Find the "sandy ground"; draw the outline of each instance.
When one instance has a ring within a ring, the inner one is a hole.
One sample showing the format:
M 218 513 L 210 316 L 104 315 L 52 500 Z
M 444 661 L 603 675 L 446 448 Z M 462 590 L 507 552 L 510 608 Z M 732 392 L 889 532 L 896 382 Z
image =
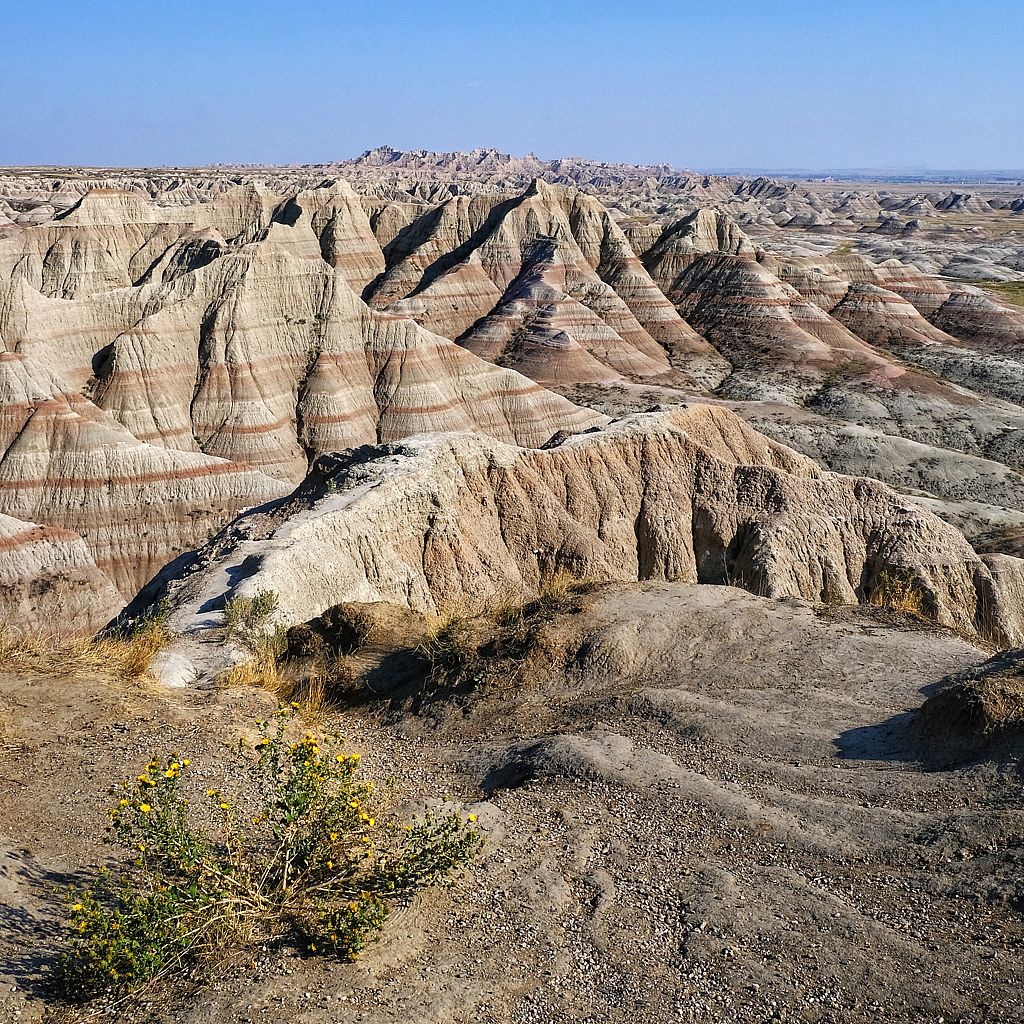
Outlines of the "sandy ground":
M 730 588 L 624 583 L 576 599 L 543 627 L 537 646 L 521 666 L 500 665 L 473 687 L 432 694 L 413 684 L 351 705 L 335 721 L 363 754 L 368 775 L 397 778 L 407 811 L 442 793 L 477 815 L 488 840 L 482 860 L 457 888 L 424 893 L 394 912 L 385 933 L 355 964 L 310 958 L 288 945 L 245 952 L 222 964 L 206 987 L 189 993 L 163 990 L 117 1006 L 116 1019 L 132 1022 L 424 1022 L 1015 1021 L 1024 1019 L 1022 980 L 1024 801 L 1016 758 L 940 766 L 920 739 L 915 712 L 943 680 L 990 657 L 959 637 L 872 609 L 816 609 L 801 601 L 771 601 Z M 64 928 L 52 891 L 115 854 L 101 843 L 109 783 L 136 772 L 154 751 L 179 750 L 193 762 L 197 785 L 216 783 L 223 773 L 224 745 L 273 707 L 269 696 L 252 690 L 149 691 L 106 682 L 5 674 L 0 685 L 0 1021 L 111 1019 L 101 1005 L 74 1011 L 48 1000 L 42 981 Z

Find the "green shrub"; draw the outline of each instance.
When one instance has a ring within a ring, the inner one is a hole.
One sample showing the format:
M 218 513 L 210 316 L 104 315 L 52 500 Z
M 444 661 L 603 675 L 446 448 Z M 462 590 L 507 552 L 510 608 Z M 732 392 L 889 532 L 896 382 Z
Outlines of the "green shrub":
M 264 590 L 258 592 L 251 602 L 251 610 L 246 624 L 252 626 L 257 626 L 277 609 L 279 601 L 278 594 L 274 591 Z
M 427 813 L 404 827 L 376 820 L 388 810 L 372 784 L 358 775 L 359 754 L 344 754 L 341 736 L 285 741 L 289 710 L 282 704 L 273 719 L 258 723 L 260 737 L 253 749 L 239 739 L 224 789 L 211 789 L 193 803 L 181 795 L 179 785 L 191 762 L 174 754 L 162 761 L 155 756 L 136 779 L 109 791 L 120 798 L 110 810 L 110 840 L 130 852 L 133 859 L 119 882 L 104 868 L 86 891 L 66 890 L 65 903 L 71 922 L 69 941 L 57 964 L 57 980 L 67 996 L 80 997 L 103 991 L 134 990 L 158 977 L 250 944 L 289 935 L 311 951 L 353 958 L 384 925 L 391 900 L 440 881 L 470 862 L 484 845 L 478 833 L 455 812 Z
M 242 596 L 226 599 L 224 607 L 224 624 L 225 636 L 230 639 L 241 626 L 250 630 L 256 629 L 278 608 L 279 596 L 275 591 L 261 590 L 252 599 Z

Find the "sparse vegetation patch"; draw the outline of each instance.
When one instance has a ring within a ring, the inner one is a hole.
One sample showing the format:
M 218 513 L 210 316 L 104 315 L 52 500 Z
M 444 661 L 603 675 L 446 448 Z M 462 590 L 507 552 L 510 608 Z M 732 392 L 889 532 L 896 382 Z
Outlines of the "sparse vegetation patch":
M 879 573 L 876 583 L 869 596 L 869 603 L 922 617 L 925 613 L 925 595 L 912 573 L 886 570 Z
M 241 628 L 252 630 L 258 629 L 263 623 L 278 607 L 279 597 L 275 591 L 261 590 L 252 598 L 241 596 L 225 600 L 224 609 L 224 624 L 225 636 L 229 639 Z
M 169 641 L 171 632 L 167 625 L 168 606 L 164 603 L 151 615 L 132 620 L 118 628 L 90 637 L 22 630 L 8 623 L 0 624 L 0 666 L 12 672 L 46 672 L 77 677 L 112 674 L 125 680 L 137 680 L 146 676 L 153 658 Z

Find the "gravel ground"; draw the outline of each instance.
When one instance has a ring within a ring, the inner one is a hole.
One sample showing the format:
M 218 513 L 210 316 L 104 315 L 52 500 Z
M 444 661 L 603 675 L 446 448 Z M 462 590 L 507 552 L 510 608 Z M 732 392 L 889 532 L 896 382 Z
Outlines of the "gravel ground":
M 72 1010 L 49 1000 L 41 983 L 63 929 L 51 890 L 113 855 L 101 842 L 107 785 L 142 765 L 154 750 L 178 749 L 193 762 L 199 787 L 221 780 L 225 743 L 273 707 L 267 694 L 241 689 L 202 692 L 129 690 L 107 681 L 8 675 L 0 683 L 0 1021 L 107 1019 L 144 1022 L 511 1022 L 1023 1021 L 1021 864 L 1024 857 L 1024 804 L 1015 757 L 928 771 L 914 712 L 945 678 L 989 657 L 956 636 L 870 609 L 815 609 L 800 601 L 769 601 L 729 588 L 641 584 L 610 587 L 576 601 L 544 626 L 536 650 L 513 672 L 495 671 L 472 690 L 429 695 L 408 688 L 346 710 L 336 719 L 374 779 L 398 778 L 403 814 L 440 795 L 477 816 L 487 842 L 482 860 L 456 887 L 427 891 L 394 911 L 384 934 L 355 964 L 312 958 L 287 945 L 246 951 L 221 964 L 205 987 L 172 986 L 104 1011 L 102 1005 Z

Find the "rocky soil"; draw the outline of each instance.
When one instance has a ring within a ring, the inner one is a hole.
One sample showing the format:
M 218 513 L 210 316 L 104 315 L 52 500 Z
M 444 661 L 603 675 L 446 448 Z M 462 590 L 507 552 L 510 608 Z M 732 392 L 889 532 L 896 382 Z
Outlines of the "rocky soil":
M 944 756 L 955 727 L 919 709 L 964 678 L 1015 677 L 1016 655 L 985 667 L 989 654 L 953 634 L 880 609 L 764 599 L 727 587 L 651 584 L 615 585 L 569 599 L 539 625 L 536 644 L 522 662 L 494 661 L 474 686 L 424 690 L 421 678 L 355 701 L 333 720 L 362 752 L 369 774 L 400 779 L 404 812 L 440 793 L 476 813 L 488 840 L 483 858 L 457 888 L 433 891 L 396 910 L 382 938 L 355 964 L 318 960 L 287 946 L 249 951 L 219 965 L 204 988 L 161 990 L 118 1006 L 118 1019 L 144 1021 L 492 1021 L 1015 1021 L 1023 1018 L 1021 866 L 1024 820 L 1016 746 L 993 756 Z M 83 1013 L 53 1003 L 41 983 L 62 931 L 51 890 L 112 855 L 100 842 L 107 786 L 159 751 L 175 748 L 190 756 L 202 787 L 219 780 L 224 743 L 270 707 L 270 696 L 253 690 L 129 690 L 110 682 L 6 675 L 0 684 L 4 728 L 0 780 L 3 910 L 0 927 L 0 1014 L 9 1021 L 79 1020 Z

